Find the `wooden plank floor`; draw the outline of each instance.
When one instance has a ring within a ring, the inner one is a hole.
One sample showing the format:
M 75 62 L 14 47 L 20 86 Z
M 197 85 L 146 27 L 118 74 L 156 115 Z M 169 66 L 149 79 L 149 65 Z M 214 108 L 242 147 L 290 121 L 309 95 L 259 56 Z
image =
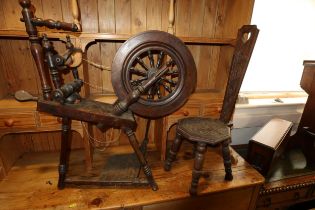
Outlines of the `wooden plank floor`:
M 0 209 L 79 209 L 98 208 L 105 209 L 120 208 L 146 205 L 187 198 L 189 197 L 188 191 L 191 179 L 192 160 L 185 160 L 184 153 L 179 154 L 178 161 L 174 162 L 171 172 L 165 172 L 162 167 L 162 162 L 156 160 L 155 155 L 150 155 L 149 161 L 159 188 L 156 192 L 147 187 L 128 188 L 126 187 L 108 187 L 97 189 L 69 188 L 62 190 L 57 190 L 57 168 L 59 157 L 59 153 L 27 153 L 21 159 L 20 158 L 4 180 L 0 182 Z M 255 185 L 263 184 L 264 178 L 260 175 L 239 156 L 237 164 L 233 166 L 233 170 L 234 180 L 230 182 L 224 181 L 224 170 L 222 157 L 212 149 L 209 149 L 206 156 L 205 168 L 210 171 L 210 175 L 208 179 L 201 178 L 199 186 L 199 194 L 204 194 L 221 192 L 229 190 L 244 188 Z M 105 152 L 106 155 L 121 154 L 130 152 L 130 146 L 108 148 Z M 70 159 L 81 160 L 84 166 L 82 151 L 73 151 Z

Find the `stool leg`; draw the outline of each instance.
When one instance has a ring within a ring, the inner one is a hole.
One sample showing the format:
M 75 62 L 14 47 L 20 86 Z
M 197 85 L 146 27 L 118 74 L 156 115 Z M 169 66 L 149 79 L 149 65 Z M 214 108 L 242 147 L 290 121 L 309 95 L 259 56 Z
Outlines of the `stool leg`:
M 233 179 L 231 164 L 231 158 L 229 146 L 229 140 L 225 140 L 227 141 L 222 142 L 222 153 L 224 161 L 225 173 L 226 173 L 225 176 L 225 180 L 232 181 L 230 180 L 234 180 Z
M 158 187 L 153 177 L 152 172 L 144 156 L 139 147 L 139 144 L 134 133 L 131 129 L 127 128 L 124 128 L 124 130 L 129 139 L 129 141 L 140 163 L 143 168 L 144 173 L 146 176 L 149 183 L 151 187 L 154 191 L 158 190 Z
M 191 186 L 189 191 L 191 195 L 196 195 L 197 193 L 197 188 L 200 177 L 203 173 L 202 174 L 202 170 L 204 159 L 204 155 L 206 151 L 206 143 L 198 142 L 197 144 L 195 158 L 194 164 L 194 168 L 192 172 L 192 177 Z
M 64 180 L 65 180 L 67 168 L 68 154 L 68 143 L 71 137 L 70 136 L 70 129 L 71 123 L 69 119 L 67 118 L 62 118 L 62 130 L 61 147 L 59 163 L 59 174 L 58 187 L 59 189 L 63 189 L 65 186 Z
M 167 158 L 164 165 L 164 169 L 165 171 L 169 171 L 171 169 L 171 165 L 172 163 L 176 158 L 176 156 L 179 150 L 182 143 L 182 139 L 180 135 L 177 134 L 175 139 L 167 156 Z

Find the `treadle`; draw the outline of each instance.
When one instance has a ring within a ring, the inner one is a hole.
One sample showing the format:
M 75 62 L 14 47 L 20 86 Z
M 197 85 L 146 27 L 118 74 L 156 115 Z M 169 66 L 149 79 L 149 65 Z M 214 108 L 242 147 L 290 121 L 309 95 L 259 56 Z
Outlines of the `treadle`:
M 138 159 L 134 153 L 118 154 L 114 154 L 110 156 L 106 155 L 102 152 L 98 152 L 94 154 L 94 162 L 92 170 L 87 171 L 82 163 L 83 159 L 74 159 L 70 162 L 65 181 L 66 186 L 69 187 L 78 185 L 90 188 L 95 188 L 107 186 L 149 186 L 149 183 L 146 178 L 142 172 Z

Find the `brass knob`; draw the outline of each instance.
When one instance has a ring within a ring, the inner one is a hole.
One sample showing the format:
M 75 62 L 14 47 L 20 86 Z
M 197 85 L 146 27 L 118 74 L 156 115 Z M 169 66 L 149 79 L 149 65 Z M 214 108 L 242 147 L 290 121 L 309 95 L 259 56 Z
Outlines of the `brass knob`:
M 187 110 L 183 112 L 184 117 L 185 116 L 188 116 L 189 114 L 189 110 L 188 112 Z
M 10 119 L 6 119 L 4 120 L 4 124 L 8 127 L 12 127 L 14 125 L 15 121 L 11 118 Z

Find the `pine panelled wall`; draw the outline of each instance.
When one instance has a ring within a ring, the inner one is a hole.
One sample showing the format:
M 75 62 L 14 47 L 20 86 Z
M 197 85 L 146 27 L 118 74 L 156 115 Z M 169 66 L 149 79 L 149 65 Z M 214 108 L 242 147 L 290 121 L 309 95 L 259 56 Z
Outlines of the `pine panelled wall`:
M 167 131 L 179 118 L 198 115 L 211 116 L 218 116 L 222 103 L 233 47 L 226 45 L 197 44 L 188 45 L 193 55 L 197 67 L 198 75 L 196 91 L 191 97 L 184 107 L 168 117 L 155 121 L 155 129 L 152 125 L 150 135 L 151 143 L 155 142 L 158 148 L 165 149 L 165 145 L 159 139 L 167 139 Z M 121 34 L 135 34 L 142 31 L 151 30 L 158 30 L 167 31 L 168 26 L 169 0 L 79 0 L 80 16 L 83 32 Z M 238 28 L 250 22 L 254 0 L 175 0 L 175 35 L 182 37 L 195 37 L 198 41 L 199 37 L 218 38 L 236 38 Z M 10 37 L 0 36 L 0 98 L 4 99 L 13 95 L 16 90 L 24 89 L 35 95 L 41 94 L 40 83 L 35 64 L 30 52 L 28 39 L 21 37 Z M 26 151 L 53 151 L 59 148 L 60 132 L 46 132 L 33 134 L 11 134 L 3 137 L 0 141 L 0 155 L 9 147 L 14 145 L 21 148 L 17 152 L 16 157 Z M 84 75 L 85 87 L 83 91 L 86 96 L 104 96 L 113 95 L 110 71 L 102 71 L 84 62 L 79 72 Z M 68 0 L 32 0 L 32 4 L 36 7 L 36 17 L 72 22 L 72 16 Z M 123 41 L 100 41 L 88 45 L 86 49 L 86 59 L 95 63 L 110 67 L 115 53 Z M 16 30 L 25 31 L 24 24 L 20 22 L 21 10 L 17 0 L 2 0 L 0 6 L 0 31 L 9 30 Z M 116 130 L 107 132 L 103 134 L 94 128 L 94 138 L 117 138 L 120 132 Z M 146 120 L 138 118 L 138 124 L 137 135 L 140 140 L 144 137 Z M 72 142 L 74 148 L 84 147 L 80 135 L 74 134 L 77 138 Z M 65 51 L 65 47 L 58 39 L 54 39 L 54 46 L 60 52 Z M 122 135 L 118 144 L 126 144 L 126 137 Z M 65 75 L 65 80 L 71 79 L 71 75 Z M 51 29 L 40 28 L 45 31 Z

